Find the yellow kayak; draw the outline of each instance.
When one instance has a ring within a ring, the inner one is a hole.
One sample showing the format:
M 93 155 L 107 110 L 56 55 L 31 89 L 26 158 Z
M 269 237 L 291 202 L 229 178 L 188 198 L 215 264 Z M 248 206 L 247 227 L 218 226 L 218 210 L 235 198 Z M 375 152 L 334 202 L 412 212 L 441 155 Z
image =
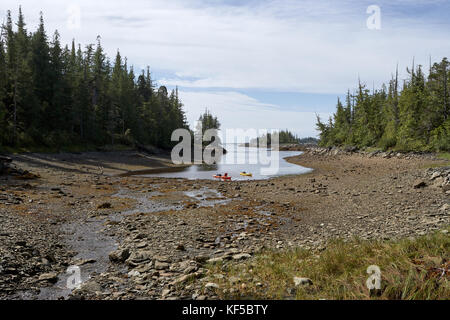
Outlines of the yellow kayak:
M 248 173 L 242 172 L 240 174 L 241 176 L 245 176 L 252 177 L 252 173 Z

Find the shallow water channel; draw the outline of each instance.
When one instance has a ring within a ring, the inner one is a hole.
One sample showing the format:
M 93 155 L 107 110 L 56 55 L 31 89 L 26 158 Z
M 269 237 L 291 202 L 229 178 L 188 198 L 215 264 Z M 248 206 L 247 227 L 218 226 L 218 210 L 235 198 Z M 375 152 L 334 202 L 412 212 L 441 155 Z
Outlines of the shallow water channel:
M 62 230 L 66 244 L 69 248 L 78 254 L 72 259 L 78 262 L 81 273 L 81 279 L 82 283 L 86 282 L 94 274 L 99 274 L 106 271 L 109 265 L 109 253 L 117 248 L 119 244 L 115 238 L 104 231 L 107 221 L 114 221 L 119 222 L 127 216 L 137 213 L 148 213 L 183 209 L 183 204 L 169 204 L 161 202 L 153 201 L 150 198 L 161 194 L 157 191 L 144 194 L 137 194 L 131 190 L 126 189 L 122 189 L 112 196 L 116 197 L 132 199 L 136 201 L 134 208 L 129 210 L 113 213 L 105 216 L 89 217 L 84 220 L 64 224 Z M 41 288 L 40 292 L 36 298 L 44 300 L 67 299 L 72 290 L 68 288 L 67 282 L 71 274 L 67 273 L 63 273 L 58 276 L 58 282 L 51 286 Z M 212 206 L 230 201 L 215 190 L 207 188 L 202 188 L 197 190 L 183 192 L 185 196 L 196 202 L 198 206 Z M 21 297 L 22 299 L 33 298 L 30 293 L 24 292 Z M 126 266 L 123 271 L 126 272 Z

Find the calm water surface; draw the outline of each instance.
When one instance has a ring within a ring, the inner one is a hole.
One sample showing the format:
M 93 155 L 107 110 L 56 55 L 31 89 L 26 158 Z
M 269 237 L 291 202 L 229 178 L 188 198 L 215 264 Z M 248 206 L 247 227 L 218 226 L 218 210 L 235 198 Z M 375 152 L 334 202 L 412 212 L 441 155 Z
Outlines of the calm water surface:
M 147 174 L 142 174 L 143 176 L 154 177 L 180 178 L 193 179 L 214 179 L 212 175 L 228 173 L 232 180 L 267 179 L 278 176 L 286 175 L 301 174 L 312 171 L 312 169 L 289 163 L 284 158 L 298 155 L 302 152 L 294 151 L 272 151 L 268 149 L 249 148 L 241 147 L 235 144 L 227 144 L 223 147 L 228 151 L 216 165 L 194 165 L 174 171 L 172 168 L 170 172 L 162 172 Z M 244 171 L 252 174 L 252 177 L 244 177 L 239 174 Z M 270 167 L 274 168 L 273 172 L 267 172 Z M 262 157 L 259 153 L 263 153 Z

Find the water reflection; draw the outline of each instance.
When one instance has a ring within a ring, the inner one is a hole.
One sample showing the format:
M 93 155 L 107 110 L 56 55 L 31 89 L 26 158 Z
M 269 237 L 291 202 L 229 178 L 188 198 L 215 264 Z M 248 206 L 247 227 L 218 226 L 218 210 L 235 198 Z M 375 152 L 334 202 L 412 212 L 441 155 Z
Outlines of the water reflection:
M 202 165 L 197 165 L 198 172 L 199 171 L 218 171 L 219 167 L 219 165 L 215 164 L 209 164 L 211 165 L 205 164 L 200 164 Z
M 227 152 L 218 163 L 209 165 L 209 164 L 194 165 L 181 168 L 160 169 L 151 171 L 134 172 L 134 175 L 142 175 L 152 177 L 183 178 L 190 179 L 214 179 L 213 175 L 227 173 L 233 180 L 266 179 L 277 176 L 306 173 L 312 170 L 307 168 L 287 162 L 284 158 L 301 154 L 301 152 L 293 151 L 273 151 L 266 149 L 250 148 L 242 147 L 235 145 L 225 145 Z M 239 174 L 244 171 L 252 174 L 252 177 L 242 176 Z M 268 171 L 271 166 L 275 166 L 275 172 Z

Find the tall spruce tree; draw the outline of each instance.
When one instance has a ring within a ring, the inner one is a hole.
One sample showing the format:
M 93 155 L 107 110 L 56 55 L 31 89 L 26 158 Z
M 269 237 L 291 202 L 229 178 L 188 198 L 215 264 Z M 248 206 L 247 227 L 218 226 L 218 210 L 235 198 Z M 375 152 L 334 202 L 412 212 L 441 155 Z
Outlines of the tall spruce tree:
M 318 117 L 317 128 L 320 133 L 320 145 L 325 146 L 334 146 L 351 145 L 361 147 L 379 147 L 384 149 L 393 148 L 397 150 L 450 150 L 450 123 L 449 119 L 450 97 L 450 86 L 449 82 L 450 70 L 450 64 L 445 57 L 441 62 L 433 64 L 430 68 L 428 77 L 426 77 L 421 66 L 415 66 L 413 61 L 413 68 L 408 68 L 409 78 L 404 82 L 401 91 L 399 83 L 398 68 L 387 86 L 382 84 L 381 89 L 370 92 L 360 81 L 356 95 L 347 94 L 345 108 L 338 99 L 335 115 L 325 124 Z
M 70 46 L 62 46 L 59 34 L 56 30 L 51 39 L 47 36 L 42 12 L 37 30 L 28 33 L 21 7 L 20 9 L 15 29 L 10 10 L 7 13 L 6 22 L 2 29 L 0 40 L 0 146 L 26 147 L 45 146 L 56 148 L 78 144 L 102 145 L 107 143 L 150 144 L 167 149 L 174 144 L 170 141 L 172 131 L 178 128 L 188 128 L 183 108 L 176 88 L 170 92 L 162 85 L 156 93 L 149 68 L 140 72 L 136 80 L 134 68 L 128 66 L 127 59 L 121 57 L 119 50 L 112 64 L 104 52 L 99 36 L 95 44 L 88 44 L 83 48 L 73 40 Z

